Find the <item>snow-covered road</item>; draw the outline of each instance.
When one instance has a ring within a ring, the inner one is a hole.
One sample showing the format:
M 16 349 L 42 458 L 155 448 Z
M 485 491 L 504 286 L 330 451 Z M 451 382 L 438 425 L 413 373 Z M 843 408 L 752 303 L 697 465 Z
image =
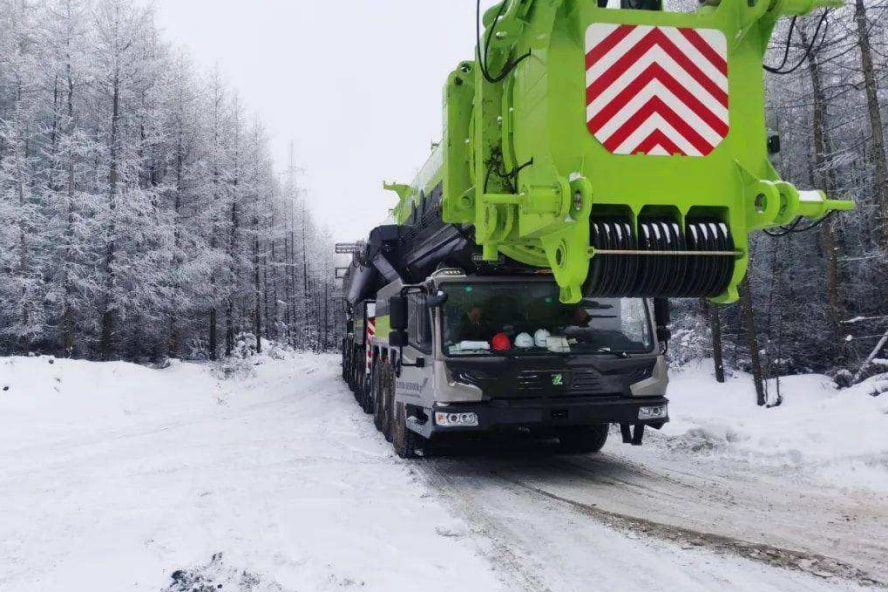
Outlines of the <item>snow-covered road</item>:
M 398 460 L 339 380 L 337 358 L 285 355 L 223 380 L 211 367 L 179 363 L 160 371 L 124 364 L 94 364 L 37 358 L 0 360 L 0 592 L 90 592 L 133 590 L 184 592 L 210 584 L 234 591 L 413 590 L 521 590 L 584 591 L 594 588 L 662 590 L 855 590 L 870 578 L 888 582 L 888 502 L 883 491 L 832 488 L 796 469 L 757 463 L 742 456 L 691 454 L 667 434 L 652 436 L 649 448 L 635 449 L 611 442 L 600 457 L 558 457 L 543 448 L 520 446 L 409 463 Z

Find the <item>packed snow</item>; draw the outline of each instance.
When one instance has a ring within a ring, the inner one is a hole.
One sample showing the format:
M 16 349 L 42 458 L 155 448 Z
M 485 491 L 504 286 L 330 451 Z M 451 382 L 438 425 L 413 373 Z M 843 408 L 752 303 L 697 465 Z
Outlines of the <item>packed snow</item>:
M 432 498 L 409 465 L 395 461 L 390 448 L 337 382 L 337 359 L 327 356 L 290 356 L 255 366 L 244 364 L 229 380 L 209 367 L 177 362 L 160 371 L 123 363 L 100 364 L 44 358 L 0 359 L 0 583 L 2 592 L 163 590 L 177 571 L 182 583 L 210 573 L 233 590 L 409 590 L 421 581 L 425 590 L 497 589 L 499 583 L 465 537 L 465 527 Z M 244 572 L 258 583 L 237 588 Z
M 207 591 L 215 587 L 242 592 L 373 590 L 581 590 L 590 577 L 617 583 L 630 571 L 654 590 L 797 590 L 856 589 L 856 584 L 783 569 L 681 543 L 627 533 L 498 478 L 497 472 L 515 477 L 515 462 L 491 466 L 483 459 L 404 462 L 396 458 L 340 380 L 338 358 L 279 352 L 225 365 L 174 363 L 160 370 L 122 363 L 103 364 L 38 357 L 0 360 L 0 592 Z M 812 468 L 822 480 L 836 479 L 850 487 L 888 489 L 888 395 L 874 397 L 880 379 L 838 392 L 825 377 L 803 376 L 783 380 L 784 405 L 776 409 L 758 409 L 748 376 L 736 375 L 725 385 L 716 385 L 705 362 L 676 372 L 670 388 L 672 423 L 648 439 L 654 454 L 644 461 L 658 463 L 656 454 L 740 458 L 755 465 Z M 559 479 L 560 493 L 587 496 L 594 507 L 596 490 L 638 450 L 611 442 L 605 451 L 621 451 L 596 478 L 603 483 Z M 563 462 L 545 457 L 521 468 L 520 478 L 551 484 L 547 467 Z

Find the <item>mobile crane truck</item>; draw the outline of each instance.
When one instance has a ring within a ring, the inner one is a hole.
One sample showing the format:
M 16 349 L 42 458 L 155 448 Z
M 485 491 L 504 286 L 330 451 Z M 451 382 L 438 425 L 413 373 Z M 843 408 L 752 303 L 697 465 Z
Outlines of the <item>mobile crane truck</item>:
M 384 185 L 400 198 L 389 219 L 360 243 L 337 246 L 354 259 L 344 276 L 348 334 L 343 340 L 343 374 L 363 407 L 402 458 L 424 453 L 436 439 L 474 432 L 516 428 L 555 435 L 566 452 L 595 452 L 605 444 L 610 423 L 619 425 L 625 443 L 641 445 L 645 427 L 661 428 L 668 419 L 666 348 L 670 298 L 708 298 L 717 304 L 734 302 L 747 269 L 750 231 L 789 225 L 802 218 L 818 222 L 834 211 L 853 209 L 853 202 L 831 200 L 821 191 L 802 191 L 780 179 L 768 156 L 780 148 L 765 126 L 763 57 L 778 18 L 833 6 L 833 0 L 705 0 L 694 13 L 665 12 L 659 0 L 504 0 L 482 14 L 479 0 L 475 59 L 458 64 L 444 87 L 443 137 L 413 183 Z

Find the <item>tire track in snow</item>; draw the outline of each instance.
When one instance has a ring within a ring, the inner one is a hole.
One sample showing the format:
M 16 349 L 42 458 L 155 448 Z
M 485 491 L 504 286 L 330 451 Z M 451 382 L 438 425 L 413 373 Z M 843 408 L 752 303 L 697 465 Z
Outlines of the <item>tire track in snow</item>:
M 755 579 L 740 581 L 764 590 L 768 581 L 781 582 L 776 590 L 803 590 L 869 587 L 888 588 L 879 570 L 869 570 L 880 551 L 879 525 L 865 524 L 867 517 L 878 515 L 880 505 L 853 516 L 852 523 L 836 526 L 832 521 L 849 510 L 854 499 L 829 491 L 817 498 L 810 489 L 794 490 L 796 484 L 788 479 L 768 498 L 770 482 L 759 482 L 758 476 L 730 467 L 725 474 L 713 474 L 708 466 L 680 466 L 675 472 L 666 460 L 653 458 L 632 459 L 613 454 L 559 458 L 537 447 L 520 450 L 455 450 L 455 456 L 430 459 L 420 462 L 431 486 L 451 500 L 463 517 L 491 539 L 494 549 L 488 559 L 519 566 L 524 589 L 573 588 L 553 575 L 552 565 L 558 565 L 569 580 L 592 568 L 606 570 L 605 579 L 617 571 L 609 562 L 622 562 L 639 577 L 660 573 L 637 558 L 594 557 L 598 544 L 616 538 L 669 543 L 668 560 L 682 562 L 681 553 L 712 555 L 733 562 L 746 561 L 762 570 Z M 562 544 L 573 537 L 575 547 L 587 549 L 592 563 L 576 570 L 568 558 L 574 550 Z M 694 583 L 709 590 L 719 586 L 719 574 L 708 569 L 696 575 Z M 876 535 L 876 540 L 861 540 L 857 546 L 847 546 L 849 534 Z M 537 568 L 527 565 L 526 557 L 547 557 Z M 796 492 L 796 505 L 786 508 L 786 492 Z M 829 502 L 835 505 L 831 512 L 813 517 L 807 515 L 824 510 Z M 542 526 L 549 522 L 563 531 L 554 535 Z M 786 518 L 796 519 L 796 529 L 785 530 Z M 733 522 L 748 514 L 749 522 L 738 527 Z M 526 574 L 532 575 L 531 582 L 544 588 L 528 587 Z M 737 585 L 737 581 L 726 580 L 725 590 Z M 505 548 L 505 560 L 499 558 Z
M 420 468 L 432 489 L 442 494 L 445 498 L 468 523 L 472 527 L 491 544 L 491 549 L 481 551 L 510 590 L 522 590 L 528 592 L 553 592 L 534 572 L 528 569 L 528 559 L 520 557 L 512 550 L 514 546 L 502 535 L 508 532 L 507 526 L 489 514 L 484 512 L 452 482 L 453 477 L 440 470 L 437 465 L 430 463 L 421 463 Z
M 816 554 L 784 549 L 759 543 L 753 543 L 719 535 L 673 526 L 603 510 L 595 506 L 564 497 L 538 487 L 499 475 L 495 475 L 501 479 L 532 492 L 542 497 L 560 502 L 616 530 L 629 531 L 666 540 L 687 547 L 703 547 L 721 554 L 731 554 L 775 567 L 784 568 L 807 573 L 824 578 L 836 577 L 866 586 L 877 586 L 888 589 L 888 583 L 881 582 L 858 568 L 836 559 Z

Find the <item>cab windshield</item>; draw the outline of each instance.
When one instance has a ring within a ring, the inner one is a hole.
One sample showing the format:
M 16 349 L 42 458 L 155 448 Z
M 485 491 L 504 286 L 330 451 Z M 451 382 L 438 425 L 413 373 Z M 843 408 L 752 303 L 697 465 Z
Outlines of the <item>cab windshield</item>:
M 442 288 L 449 296 L 443 308 L 443 352 L 450 356 L 537 353 L 541 352 L 614 354 L 649 353 L 654 345 L 645 302 L 641 299 L 613 299 L 603 298 L 585 299 L 576 305 L 560 304 L 557 284 L 547 282 L 505 283 L 453 283 Z

